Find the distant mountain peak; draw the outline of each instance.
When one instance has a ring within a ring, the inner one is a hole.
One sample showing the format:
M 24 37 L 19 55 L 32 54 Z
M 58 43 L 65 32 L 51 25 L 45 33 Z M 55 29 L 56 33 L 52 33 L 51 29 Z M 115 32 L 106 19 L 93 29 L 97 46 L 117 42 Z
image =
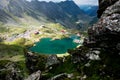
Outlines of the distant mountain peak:
M 80 7 L 79 5 L 80 9 L 84 10 L 84 12 L 90 16 L 97 16 L 97 14 L 98 6 L 94 5 L 80 5 Z
M 23 24 L 28 24 L 26 23 L 28 19 L 26 18 L 30 17 L 33 20 L 38 21 L 36 22 L 46 23 L 46 21 L 48 22 L 59 23 L 66 27 L 75 28 L 80 28 L 81 26 L 80 27 L 81 23 L 83 25 L 89 22 L 91 18 L 85 14 L 84 13 L 79 7 L 78 4 L 77 6 L 73 0 L 68 0 L 57 3 L 53 2 L 47 2 L 43 1 L 33 0 L 30 2 L 29 2 L 25 0 L 0 0 L 0 11 L 1 9 L 0 15 L 1 13 L 0 17 L 0 21 L 5 23 L 11 21 L 9 22 L 13 21 Z M 76 22 L 79 22 L 77 21 L 81 21 L 80 25 L 76 24 Z M 24 23 L 23 20 L 21 23 L 21 18 L 24 19 Z M 31 21 L 32 24 L 35 21 Z M 83 22 L 85 23 L 82 23 Z

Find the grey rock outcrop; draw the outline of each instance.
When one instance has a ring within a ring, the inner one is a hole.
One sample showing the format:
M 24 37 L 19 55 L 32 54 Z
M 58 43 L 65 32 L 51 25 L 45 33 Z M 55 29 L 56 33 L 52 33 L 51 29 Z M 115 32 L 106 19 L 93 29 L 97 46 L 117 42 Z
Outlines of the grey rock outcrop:
M 38 71 L 33 73 L 26 79 L 24 80 L 40 80 L 41 76 L 41 71 L 40 70 Z
M 102 47 L 109 48 L 107 47 L 112 48 L 116 48 L 117 51 L 118 49 L 116 47 L 120 40 L 120 5 L 119 7 L 120 3 L 120 0 L 113 5 L 109 7 L 105 10 L 103 14 L 99 20 L 97 24 L 96 24 L 92 27 L 88 29 L 88 33 L 89 37 L 85 42 L 84 45 L 95 44 L 96 47 Z
M 83 70 L 77 69 L 80 70 L 83 74 L 87 75 L 87 78 L 91 78 L 91 76 L 95 76 L 96 75 L 100 78 L 97 80 L 101 79 L 104 80 L 108 79 L 109 80 L 119 80 L 120 78 L 120 68 L 119 70 L 120 64 L 119 65 L 120 61 L 120 0 L 98 0 L 100 1 L 100 5 L 99 12 L 100 10 L 102 11 L 98 13 L 99 17 L 101 17 L 98 22 L 88 29 L 88 38 L 85 38 L 83 45 L 75 50 L 71 51 L 70 52 L 73 58 L 75 57 L 79 58 L 76 60 L 80 63 L 77 64 L 81 63 L 85 66 Z M 109 1 L 111 1 L 110 3 L 109 5 Z M 85 57 L 86 55 L 86 59 Z
M 37 53 L 28 52 L 25 54 L 26 60 L 26 65 L 30 72 L 31 73 L 33 73 L 39 70 L 44 71 L 45 69 L 45 67 L 47 56 L 43 55 L 35 54 Z
M 59 74 L 47 80 L 61 80 L 65 78 L 67 78 L 68 74 L 67 76 L 67 73 L 61 73 L 63 74 Z
M 49 57 L 48 55 L 46 66 L 46 68 L 52 66 L 56 64 L 59 64 L 60 62 L 57 57 L 56 55 L 50 55 Z
M 58 64 L 60 64 L 60 62 L 57 56 L 55 55 L 47 55 L 49 56 L 45 55 L 40 55 L 35 53 L 29 52 L 28 52 L 25 54 L 26 58 L 26 65 L 30 72 L 31 73 L 35 72 L 39 70 L 43 71 L 47 69 L 48 67 L 48 69 L 53 67 L 54 66 Z
M 6 61 L 0 61 L 1 63 L 4 62 L 5 62 L 4 65 L 0 65 L 1 66 L 0 69 L 0 80 L 23 80 L 24 79 L 20 69 L 19 68 L 16 64 L 17 63 L 14 63 L 9 61 L 8 60 L 6 64 Z
M 60 73 L 62 74 L 59 74 L 47 80 L 63 80 L 67 79 L 71 80 L 73 77 L 74 76 L 73 73 L 69 74 L 65 73 Z
M 106 9 L 107 7 L 112 5 L 119 0 L 99 0 L 99 7 L 98 14 L 98 18 L 100 18 L 103 13 Z

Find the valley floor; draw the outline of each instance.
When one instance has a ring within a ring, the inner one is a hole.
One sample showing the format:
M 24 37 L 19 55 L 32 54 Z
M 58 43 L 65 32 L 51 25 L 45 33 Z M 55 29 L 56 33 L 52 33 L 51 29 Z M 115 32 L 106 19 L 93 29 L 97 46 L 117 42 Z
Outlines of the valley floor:
M 39 41 L 40 39 L 48 37 L 54 39 L 52 40 L 59 39 L 69 37 L 73 34 L 78 35 L 76 34 L 80 32 L 79 31 L 70 29 L 67 29 L 62 26 L 59 24 L 49 24 L 49 26 L 47 25 L 41 25 L 38 27 L 6 27 L 0 26 L 1 30 L 0 28 L 0 66 L 6 66 L 7 64 L 19 66 L 16 68 L 21 70 L 19 71 L 22 71 L 22 76 L 27 77 L 29 72 L 28 71 L 28 70 L 25 65 L 27 64 L 25 64 L 26 58 L 26 51 L 28 51 L 27 49 L 34 45 L 34 43 Z M 65 54 L 57 54 L 58 57 L 62 57 L 61 58 L 66 56 L 66 58 L 69 54 L 67 53 Z M 0 75 L 7 75 L 9 74 L 3 73 L 1 73 Z M 82 34 L 80 35 L 82 36 L 81 40 L 83 40 L 83 38 L 84 38 Z M 0 69 L 5 69 L 4 67 L 0 67 Z M 51 76 L 58 74 L 56 73 L 57 74 L 52 74 Z M 10 62 L 14 62 L 16 64 L 14 64 Z M 67 64 L 63 64 L 64 67 Z M 11 66 L 10 71 L 12 67 L 13 67 L 15 66 Z M 63 66 L 59 67 L 59 68 L 63 68 L 61 67 Z M 6 72 L 8 68 L 9 67 L 7 67 Z M 70 66 L 72 65 L 71 63 Z M 66 68 L 65 70 L 67 70 Z M 3 70 L 1 71 L 3 72 Z M 19 75 L 21 75 L 20 73 Z

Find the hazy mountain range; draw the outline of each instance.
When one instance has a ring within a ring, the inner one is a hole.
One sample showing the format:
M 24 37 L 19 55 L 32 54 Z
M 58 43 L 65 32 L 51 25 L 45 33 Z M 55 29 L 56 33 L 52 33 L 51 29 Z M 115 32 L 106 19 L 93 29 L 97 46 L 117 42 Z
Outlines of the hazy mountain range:
M 59 23 L 66 27 L 73 28 L 80 28 L 84 26 L 88 26 L 90 22 L 93 18 L 87 14 L 86 15 L 85 11 L 81 10 L 73 1 L 63 1 L 59 3 L 49 2 L 41 1 L 43 2 L 41 2 L 37 0 L 33 0 L 30 2 L 29 2 L 25 0 L 0 0 L 0 24 L 13 25 L 26 25 L 24 26 L 33 25 L 40 25 L 48 23 Z
M 97 16 L 97 14 L 98 6 L 96 5 L 97 6 L 93 5 L 80 5 L 79 7 L 87 14 L 90 16 Z

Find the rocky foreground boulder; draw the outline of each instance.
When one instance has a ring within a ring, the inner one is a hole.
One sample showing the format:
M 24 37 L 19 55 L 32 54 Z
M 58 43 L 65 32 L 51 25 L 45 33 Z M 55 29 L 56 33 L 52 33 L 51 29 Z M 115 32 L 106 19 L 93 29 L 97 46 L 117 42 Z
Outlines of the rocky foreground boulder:
M 106 9 L 107 7 L 112 5 L 119 0 L 99 0 L 99 7 L 98 14 L 98 18 L 100 18 L 103 13 Z
M 88 31 L 89 38 L 85 40 L 85 43 L 83 44 L 88 45 L 94 43 L 96 46 L 97 48 L 98 46 L 101 47 L 112 48 L 116 48 L 116 50 L 119 50 L 118 47 L 120 39 L 120 33 L 119 35 L 120 31 L 120 8 L 119 4 L 120 6 L 120 1 L 117 2 L 113 5 L 107 8 L 103 13 L 97 24 L 96 24 L 92 27 L 89 28 Z
M 57 55 L 50 55 L 47 57 L 46 68 L 51 67 L 52 69 L 52 66 L 60 63 L 60 61 L 58 59 Z
M 0 80 L 24 80 L 22 72 L 16 63 L 6 60 L 1 60 L 0 63 Z
M 37 53 L 28 52 L 25 54 L 26 60 L 26 65 L 30 73 L 33 73 L 39 70 L 44 71 L 45 69 L 46 62 L 47 60 L 47 56 L 43 55 L 35 54 Z
M 41 75 L 41 71 L 39 69 L 38 71 L 33 73 L 26 79 L 24 80 L 40 80 Z

